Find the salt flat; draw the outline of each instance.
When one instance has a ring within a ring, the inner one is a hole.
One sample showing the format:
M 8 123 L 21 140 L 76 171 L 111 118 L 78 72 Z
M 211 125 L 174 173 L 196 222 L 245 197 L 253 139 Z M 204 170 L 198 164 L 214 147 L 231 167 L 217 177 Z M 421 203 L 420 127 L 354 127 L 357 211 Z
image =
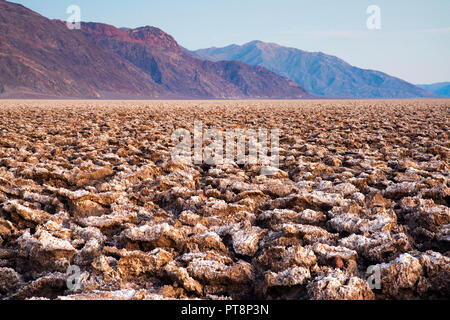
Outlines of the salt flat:
M 67 299 L 246 298 L 275 299 L 396 299 L 415 298 L 434 299 L 450 297 L 450 219 L 449 158 L 450 99 L 428 100 L 192 101 L 42 101 L 22 100 L 0 101 L 0 298 L 22 299 L 40 297 Z M 279 168 L 270 175 L 261 174 L 261 164 L 226 161 L 216 165 L 185 163 L 173 159 L 171 152 L 177 143 L 170 137 L 175 130 L 182 128 L 193 134 L 195 121 L 202 123 L 202 129 L 279 130 Z

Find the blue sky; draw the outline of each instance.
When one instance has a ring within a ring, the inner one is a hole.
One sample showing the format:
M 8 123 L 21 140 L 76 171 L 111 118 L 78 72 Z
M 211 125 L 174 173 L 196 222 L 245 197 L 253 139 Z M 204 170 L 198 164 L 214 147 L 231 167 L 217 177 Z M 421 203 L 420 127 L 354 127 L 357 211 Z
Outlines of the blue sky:
M 66 8 L 73 3 L 81 8 L 82 20 L 108 23 L 120 27 L 137 27 L 147 25 L 155 26 L 170 34 L 183 46 L 189 49 L 196 49 L 214 46 L 220 47 L 234 43 L 241 44 L 254 40 L 260 40 L 310 51 L 319 51 L 337 56 L 358 67 L 379 70 L 414 83 L 426 83 L 450 81 L 450 0 L 444 0 L 296 0 L 141 0 L 13 0 L 49 18 L 68 19 Z M 369 16 L 366 12 L 368 5 L 377 5 L 381 11 L 381 30 L 369 30 L 365 24 Z

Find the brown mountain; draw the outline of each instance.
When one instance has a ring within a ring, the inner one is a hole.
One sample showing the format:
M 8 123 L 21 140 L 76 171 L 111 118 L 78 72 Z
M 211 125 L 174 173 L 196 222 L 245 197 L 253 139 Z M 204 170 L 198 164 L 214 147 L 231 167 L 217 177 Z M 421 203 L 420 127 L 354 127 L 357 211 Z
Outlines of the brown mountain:
M 86 98 L 120 96 L 143 96 L 156 97 L 164 90 L 160 86 L 153 82 L 151 78 L 138 68 L 116 55 L 105 52 L 78 30 L 69 30 L 65 25 L 48 19 L 20 5 L 0 0 L 0 81 L 3 85 L 4 89 L 3 97 L 86 97 Z
M 95 98 L 297 98 L 309 96 L 302 87 L 262 67 L 248 65 L 241 62 L 216 62 L 204 61 L 187 55 L 171 36 L 154 27 L 146 27 L 130 30 L 122 30 L 109 25 L 94 23 L 82 23 L 82 30 L 69 30 L 62 21 L 50 20 L 20 5 L 0 0 L 0 98 L 49 97 Z
M 180 95 L 184 97 L 219 98 L 244 98 L 248 97 L 265 98 L 275 98 L 307 96 L 306 92 L 298 85 L 262 67 L 255 67 L 236 61 L 231 61 L 212 62 L 194 58 L 187 54 L 182 49 L 172 37 L 157 28 L 148 26 L 140 28 L 128 30 L 119 29 L 109 25 L 94 23 L 82 23 L 82 30 L 85 35 L 97 43 L 101 48 L 114 52 L 145 72 L 157 83 L 175 95 Z

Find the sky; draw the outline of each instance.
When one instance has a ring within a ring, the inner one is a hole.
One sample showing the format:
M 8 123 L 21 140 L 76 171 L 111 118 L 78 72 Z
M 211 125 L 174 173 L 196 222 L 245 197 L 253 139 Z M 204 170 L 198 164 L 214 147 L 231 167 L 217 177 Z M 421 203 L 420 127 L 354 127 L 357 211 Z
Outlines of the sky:
M 254 40 L 259 40 L 315 52 L 319 51 L 339 57 L 351 64 L 362 68 L 382 71 L 415 84 L 421 84 L 450 81 L 450 0 L 270 0 L 129 0 L 125 1 L 113 0 L 10 0 L 21 4 L 49 18 L 67 20 L 70 15 L 66 12 L 69 5 L 78 5 L 81 10 L 81 20 L 86 21 L 107 23 L 119 27 L 138 27 L 148 25 L 160 28 L 174 37 L 180 45 L 191 50 L 215 46 L 220 47 L 232 44 L 242 44 Z M 379 19 L 372 20 L 374 12 L 367 13 L 367 8 L 373 4 L 379 8 Z M 368 29 L 367 19 L 371 21 L 380 21 L 380 29 Z

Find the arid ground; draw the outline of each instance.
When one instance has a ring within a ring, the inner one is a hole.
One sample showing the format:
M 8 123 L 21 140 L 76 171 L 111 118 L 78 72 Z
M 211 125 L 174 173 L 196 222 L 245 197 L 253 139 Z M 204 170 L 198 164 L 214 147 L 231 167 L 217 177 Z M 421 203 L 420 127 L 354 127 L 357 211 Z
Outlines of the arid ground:
M 346 101 L 317 100 L 313 101 L 0 101 L 0 299 L 56 298 L 65 299 L 170 299 L 174 298 L 235 299 L 448 299 L 450 295 L 450 162 L 450 100 L 402 100 Z M 239 165 L 229 161 L 217 166 L 188 164 L 173 160 L 171 135 L 176 129 L 185 128 L 192 132 L 194 121 L 201 121 L 204 129 L 280 129 L 280 166 L 272 176 L 261 175 L 260 164 Z

